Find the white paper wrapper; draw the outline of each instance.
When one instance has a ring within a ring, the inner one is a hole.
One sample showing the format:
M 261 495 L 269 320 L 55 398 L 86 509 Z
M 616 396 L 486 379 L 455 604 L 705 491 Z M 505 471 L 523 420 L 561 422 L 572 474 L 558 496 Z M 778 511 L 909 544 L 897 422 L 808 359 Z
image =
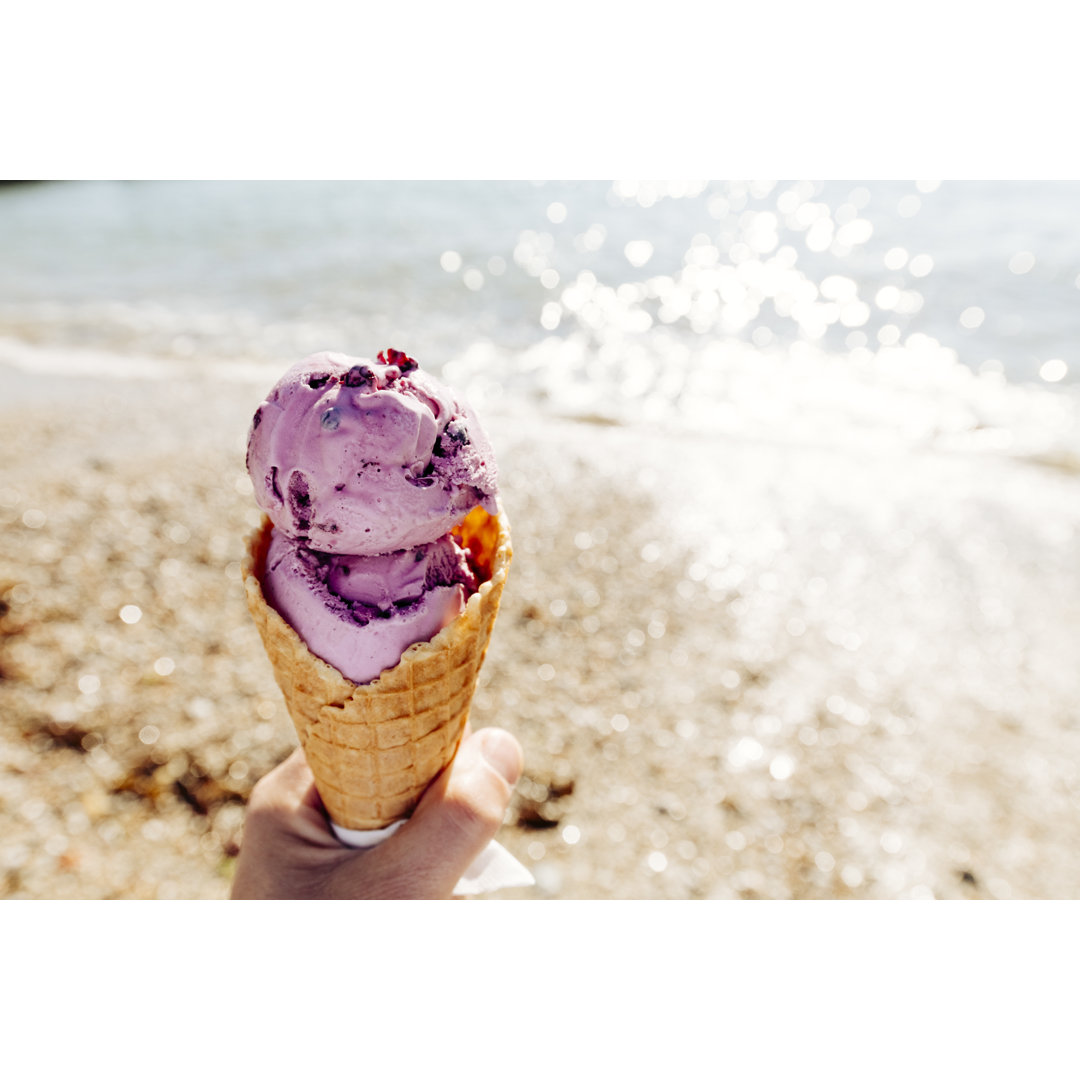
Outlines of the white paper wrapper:
M 468 868 L 453 890 L 453 896 L 474 896 L 508 887 L 534 886 L 535 880 L 529 870 L 496 841 L 492 840 Z M 331 826 L 338 839 L 345 845 L 356 848 L 369 848 L 375 846 L 393 834 L 407 819 L 403 819 L 381 829 L 369 830 L 355 830 L 342 827 L 331 821 Z

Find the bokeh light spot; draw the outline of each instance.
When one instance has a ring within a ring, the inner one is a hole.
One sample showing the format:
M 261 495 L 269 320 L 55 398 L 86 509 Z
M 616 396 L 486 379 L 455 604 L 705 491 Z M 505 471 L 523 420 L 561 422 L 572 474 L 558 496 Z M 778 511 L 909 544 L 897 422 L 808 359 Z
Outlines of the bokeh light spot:
M 644 240 L 629 241 L 625 246 L 624 251 L 625 256 L 632 266 L 638 268 L 644 266 L 651 259 L 654 252 L 654 248 L 651 242 Z
M 875 297 L 875 303 L 880 309 L 890 311 L 895 309 L 901 292 L 894 286 L 889 285 L 881 288 L 877 293 Z
M 884 257 L 884 264 L 888 269 L 895 270 L 902 269 L 908 261 L 909 255 L 905 248 L 899 247 L 893 247 L 887 251 Z
M 913 277 L 920 278 L 924 277 L 930 274 L 933 268 L 934 264 L 933 258 L 927 254 L 919 254 L 911 259 L 909 266 L 909 270 Z
M 794 772 L 795 764 L 794 760 L 790 755 L 784 754 L 780 754 L 775 757 L 770 764 L 769 771 L 773 778 L 777 780 L 786 780 L 790 778 Z
M 1051 383 L 1059 382 L 1064 379 L 1068 371 L 1068 366 L 1065 361 L 1059 358 L 1055 358 L 1049 360 L 1042 364 L 1039 370 L 1040 377 L 1045 381 Z
M 562 310 L 561 305 L 555 302 L 545 303 L 541 311 L 540 321 L 543 328 L 550 331 L 556 330 L 560 324 L 561 320 Z
M 1034 267 L 1036 259 L 1033 253 L 1026 251 L 1022 251 L 1014 254 L 1011 258 L 1008 265 L 1009 271 L 1016 275 L 1022 275 L 1027 273 Z

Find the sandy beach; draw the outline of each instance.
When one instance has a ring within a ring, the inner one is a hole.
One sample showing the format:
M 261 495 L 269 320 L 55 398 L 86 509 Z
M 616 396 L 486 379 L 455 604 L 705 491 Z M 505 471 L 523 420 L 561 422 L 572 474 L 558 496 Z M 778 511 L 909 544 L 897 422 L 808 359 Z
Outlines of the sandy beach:
M 493 411 L 483 415 L 500 457 L 503 496 L 516 536 L 514 567 L 473 710 L 473 725 L 502 724 L 523 742 L 527 767 L 499 839 L 534 871 L 538 885 L 495 898 L 1066 898 L 1080 896 L 1080 673 L 1080 487 L 1076 474 L 1002 456 L 832 449 L 683 436 Z M 225 898 L 253 783 L 295 746 L 295 737 L 244 604 L 239 569 L 244 534 L 257 519 L 243 465 L 243 435 L 260 389 L 192 382 L 98 383 L 16 378 L 0 418 L 0 896 L 27 898 Z

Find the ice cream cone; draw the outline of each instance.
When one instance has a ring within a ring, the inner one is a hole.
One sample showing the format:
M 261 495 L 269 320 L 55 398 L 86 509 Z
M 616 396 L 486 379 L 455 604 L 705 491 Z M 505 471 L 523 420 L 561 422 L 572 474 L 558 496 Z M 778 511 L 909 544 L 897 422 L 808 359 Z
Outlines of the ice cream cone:
M 325 806 L 333 822 L 350 829 L 376 829 L 409 815 L 432 780 L 452 760 L 462 736 L 479 672 L 495 621 L 512 554 L 509 527 L 504 513 L 492 516 L 478 506 L 455 531 L 482 585 L 468 600 L 462 614 L 429 641 L 409 646 L 398 664 L 369 684 L 356 685 L 310 651 L 295 631 L 265 600 L 261 584 L 272 525 L 267 517 L 250 537 L 243 569 L 247 601 Z

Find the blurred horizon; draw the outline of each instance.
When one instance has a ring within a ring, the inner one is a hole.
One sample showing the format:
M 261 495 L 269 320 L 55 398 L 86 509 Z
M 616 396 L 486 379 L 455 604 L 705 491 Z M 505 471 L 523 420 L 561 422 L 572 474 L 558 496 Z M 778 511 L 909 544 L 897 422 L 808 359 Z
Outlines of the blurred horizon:
M 82 181 L 20 185 L 0 191 L 0 369 L 135 378 L 209 377 L 261 385 L 283 366 L 321 348 L 368 356 L 392 344 L 451 377 L 484 406 L 727 434 L 859 444 L 884 438 L 910 444 L 934 441 L 1079 463 L 1080 233 L 1061 226 L 1080 219 L 1080 182 L 628 181 L 610 182 Z

